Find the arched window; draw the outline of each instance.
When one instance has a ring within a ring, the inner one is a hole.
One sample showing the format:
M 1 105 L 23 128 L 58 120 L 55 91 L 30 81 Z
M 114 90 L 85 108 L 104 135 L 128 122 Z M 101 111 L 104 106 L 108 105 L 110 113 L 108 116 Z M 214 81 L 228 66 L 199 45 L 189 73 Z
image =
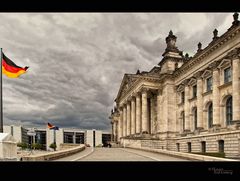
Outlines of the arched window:
M 182 123 L 183 132 L 185 129 L 185 115 L 183 110 L 181 113 Z
M 193 113 L 194 129 L 195 131 L 197 128 L 197 108 L 194 108 Z
M 232 121 L 232 96 L 228 98 L 226 102 L 226 121 L 227 125 L 230 125 Z
M 213 110 L 212 103 L 210 103 L 210 105 L 208 107 L 208 126 L 210 129 L 213 125 Z

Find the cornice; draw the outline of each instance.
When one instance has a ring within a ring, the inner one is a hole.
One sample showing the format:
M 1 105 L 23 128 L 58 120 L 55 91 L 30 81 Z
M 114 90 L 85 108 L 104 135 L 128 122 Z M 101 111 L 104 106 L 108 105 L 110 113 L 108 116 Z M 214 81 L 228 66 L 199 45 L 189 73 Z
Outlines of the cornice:
M 176 77 L 185 72 L 190 68 L 196 64 L 201 62 L 202 59 L 208 56 L 218 49 L 224 45 L 228 42 L 238 34 L 239 34 L 240 30 L 240 26 L 236 26 L 238 27 L 232 29 L 232 30 L 226 32 L 221 36 L 217 39 L 212 42 L 200 52 L 196 54 L 195 55 L 192 59 L 185 63 L 178 69 L 173 73 L 174 77 Z

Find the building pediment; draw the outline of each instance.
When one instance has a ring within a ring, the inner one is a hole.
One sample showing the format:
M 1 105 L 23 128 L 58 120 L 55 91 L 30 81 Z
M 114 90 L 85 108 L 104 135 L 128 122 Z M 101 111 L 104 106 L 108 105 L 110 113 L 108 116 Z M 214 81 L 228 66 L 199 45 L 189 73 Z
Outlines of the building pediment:
M 205 79 L 206 78 L 212 75 L 212 71 L 210 70 L 205 70 L 202 75 L 201 77 Z
M 177 88 L 177 92 L 181 92 L 184 91 L 185 86 L 182 84 L 180 84 Z
M 188 83 L 188 85 L 192 86 L 193 85 L 197 83 L 197 82 L 196 78 L 191 78 Z
M 119 91 L 115 100 L 116 101 L 120 100 L 123 97 L 136 87 L 143 86 L 149 86 L 149 84 L 152 84 L 159 85 L 159 84 L 161 81 L 159 76 L 153 75 L 145 75 L 141 73 L 140 75 L 138 74 L 125 74 L 122 81 Z
M 227 66 L 231 65 L 231 60 L 229 59 L 223 59 L 218 66 L 218 68 L 223 68 Z
M 116 100 L 122 97 L 123 94 L 128 91 L 131 86 L 135 83 L 136 83 L 137 80 L 139 80 L 140 75 L 130 74 L 125 74 L 121 83 L 120 87 Z

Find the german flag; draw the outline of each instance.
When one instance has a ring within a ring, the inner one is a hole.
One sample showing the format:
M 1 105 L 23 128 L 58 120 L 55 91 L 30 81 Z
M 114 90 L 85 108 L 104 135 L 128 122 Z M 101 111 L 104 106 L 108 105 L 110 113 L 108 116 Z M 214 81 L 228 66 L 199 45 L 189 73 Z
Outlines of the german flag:
M 15 63 L 2 53 L 2 73 L 6 75 L 7 77 L 12 78 L 17 78 L 21 75 L 25 73 L 29 67 L 27 67 L 23 68 L 16 65 Z
M 48 128 L 51 129 L 55 130 L 59 130 L 59 128 L 58 127 L 53 125 L 49 123 L 47 123 Z

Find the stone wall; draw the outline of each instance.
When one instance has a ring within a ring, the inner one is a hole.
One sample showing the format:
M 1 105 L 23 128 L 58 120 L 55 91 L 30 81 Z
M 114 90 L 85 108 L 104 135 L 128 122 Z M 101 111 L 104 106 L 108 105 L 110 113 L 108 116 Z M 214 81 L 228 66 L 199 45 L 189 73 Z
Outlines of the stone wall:
M 240 157 L 240 153 L 239 149 L 240 145 L 240 132 L 239 130 L 237 131 L 224 132 L 216 133 L 212 133 L 203 135 L 193 136 L 180 137 L 176 138 L 162 140 L 158 139 L 123 139 L 121 140 L 121 144 L 125 147 L 143 148 L 160 149 L 165 150 L 165 149 L 173 151 L 178 151 L 177 148 L 177 142 L 179 145 L 179 151 L 182 152 L 188 152 L 188 143 L 191 143 L 191 152 L 202 152 L 202 147 L 201 142 L 204 141 L 206 142 L 206 152 L 209 153 L 215 153 L 219 152 L 219 140 L 224 140 L 224 152 L 226 157 Z

